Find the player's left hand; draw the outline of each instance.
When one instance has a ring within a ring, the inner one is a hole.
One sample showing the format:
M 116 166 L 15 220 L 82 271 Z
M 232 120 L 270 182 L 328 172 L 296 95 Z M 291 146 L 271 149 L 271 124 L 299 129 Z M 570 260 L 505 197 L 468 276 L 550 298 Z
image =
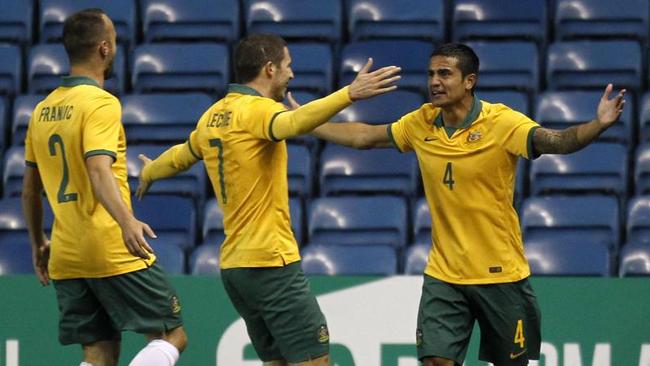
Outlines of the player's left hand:
M 608 99 L 613 90 L 613 84 L 608 84 L 600 100 L 597 110 L 597 120 L 602 129 L 606 129 L 617 121 L 623 110 L 625 102 L 624 97 L 626 90 L 622 88 L 613 99 Z
M 138 154 L 138 158 L 142 161 L 143 165 L 140 171 L 140 174 L 138 186 L 136 190 L 136 196 L 140 201 L 151 186 L 152 182 L 143 180 L 142 173 L 145 167 L 153 161 L 144 154 Z

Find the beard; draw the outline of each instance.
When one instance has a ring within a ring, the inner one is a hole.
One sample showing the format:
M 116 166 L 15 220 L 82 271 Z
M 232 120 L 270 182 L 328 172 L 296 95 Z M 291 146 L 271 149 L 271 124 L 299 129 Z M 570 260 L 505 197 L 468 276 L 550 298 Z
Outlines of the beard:
M 104 71 L 104 80 L 108 80 L 109 79 L 113 76 L 113 72 L 114 58 L 113 58 L 106 67 Z

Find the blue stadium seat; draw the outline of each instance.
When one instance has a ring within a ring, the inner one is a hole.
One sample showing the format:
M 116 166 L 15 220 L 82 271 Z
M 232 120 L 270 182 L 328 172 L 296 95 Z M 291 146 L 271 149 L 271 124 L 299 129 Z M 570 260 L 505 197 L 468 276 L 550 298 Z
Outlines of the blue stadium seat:
M 374 196 L 370 197 L 331 197 L 319 198 L 312 200 L 309 209 L 309 244 L 335 245 L 382 245 L 396 247 L 401 247 L 405 245 L 408 227 L 406 205 L 404 199 L 392 196 Z
M 490 89 L 503 89 L 510 90 L 514 89 L 531 93 L 535 93 L 539 87 L 539 64 L 537 47 L 534 43 L 518 41 L 502 42 L 473 41 L 467 43 L 475 52 L 480 59 L 479 76 L 477 88 L 481 90 Z
M 0 247 L 6 244 L 17 242 L 25 242 L 29 243 L 29 238 L 26 224 L 24 220 L 22 206 L 21 198 L 17 197 L 8 197 L 0 200 Z M 43 225 L 45 232 L 49 235 L 53 224 L 54 216 L 46 198 L 43 198 L 43 208 L 44 214 Z
M 196 248 L 193 252 L 190 259 L 190 272 L 194 275 L 220 275 L 220 245 L 203 244 Z
M 20 48 L 14 45 L 4 44 L 0 44 L 0 94 L 3 94 L 12 96 L 19 93 L 21 89 L 22 69 L 22 61 Z M 3 28 L 0 24 L 0 30 Z
M 501 40 L 507 39 L 532 40 L 539 44 L 545 44 L 547 33 L 547 15 L 546 2 L 542 1 L 501 0 L 497 2 L 486 0 L 453 0 L 453 6 L 452 32 L 454 41 L 465 41 L 478 39 Z
M 372 124 L 385 124 L 394 122 L 404 115 L 421 107 L 425 102 L 422 94 L 411 91 L 398 90 L 390 93 L 353 103 L 334 117 L 334 121 L 361 122 Z
M 645 195 L 650 194 L 650 142 L 637 147 L 636 156 L 634 164 L 634 172 L 635 194 L 638 195 Z
M 547 239 L 539 238 L 535 240 L 526 240 L 525 247 L 526 255 L 533 275 L 578 276 L 601 276 L 606 277 L 610 275 L 610 252 L 606 243 L 600 242 L 592 242 L 587 239 L 581 240 L 574 239 L 570 240 Z
M 417 162 L 415 154 L 402 154 L 396 149 L 381 149 L 365 151 L 361 151 L 333 144 L 326 144 L 321 156 L 321 171 L 319 176 L 322 195 L 353 194 L 370 194 L 374 193 L 389 194 L 398 194 L 406 196 L 416 196 L 419 178 Z
M 32 255 L 29 241 L 26 237 L 25 240 L 16 241 L 12 242 L 0 243 L 0 276 L 6 275 L 23 274 L 32 274 L 34 273 L 32 261 Z
M 41 43 L 47 43 L 58 42 L 62 39 L 63 23 L 69 16 L 78 11 L 89 8 L 99 8 L 103 9 L 113 22 L 115 27 L 118 42 L 128 45 L 134 44 L 136 40 L 136 15 L 135 0 L 114 0 L 110 1 L 96 0 L 40 0 L 39 13 L 40 39 Z
M 14 103 L 11 132 L 11 145 L 24 145 L 25 136 L 32 113 L 37 104 L 46 97 L 43 95 L 36 95 L 31 94 L 27 95 L 20 95 L 15 98 Z
M 3 0 L 2 4 L 3 10 L 0 14 L 0 42 L 7 42 L 23 44 L 31 44 L 32 37 L 33 1 L 17 0 Z
M 409 247 L 406 252 L 405 257 L 404 274 L 411 275 L 422 275 L 426 267 L 428 259 L 429 252 L 431 248 L 431 243 L 427 244 L 415 244 Z
M 1 159 L 1 154 L 5 149 L 6 145 L 5 136 L 7 131 L 10 124 L 7 117 L 7 111 L 8 107 L 6 98 L 0 96 L 0 157 Z
M 536 195 L 554 193 L 600 193 L 615 194 L 625 198 L 627 193 L 628 171 L 628 155 L 625 146 L 613 143 L 594 143 L 577 152 L 567 155 L 543 155 L 532 162 L 530 172 L 531 194 Z
M 145 42 L 168 41 L 206 41 L 231 42 L 239 39 L 239 4 L 237 0 L 215 0 L 211 1 L 197 0 L 143 0 L 139 2 L 142 16 L 142 28 Z
M 529 103 L 528 96 L 523 92 L 512 90 L 481 90 L 476 94 L 480 99 L 493 104 L 501 103 L 509 107 L 526 115 L 529 115 Z
M 189 169 L 175 176 L 159 180 L 152 184 L 148 194 L 159 195 L 171 195 L 188 196 L 194 199 L 198 207 L 202 207 L 206 194 L 205 190 L 206 184 L 206 173 L 202 162 L 199 162 Z M 166 146 L 160 145 L 136 145 L 134 144 L 127 147 L 127 170 L 129 183 L 131 192 L 135 192 L 140 174 L 142 163 L 138 158 L 138 154 L 143 154 L 153 160 L 166 150 Z
M 430 42 L 411 40 L 373 40 L 367 41 L 353 42 L 345 45 L 342 52 L 339 73 L 339 86 L 346 86 L 355 78 L 357 73 L 366 63 L 370 56 L 374 61 L 371 71 L 382 67 L 393 65 L 401 67 L 401 79 L 397 83 L 400 90 L 412 90 L 428 96 L 427 85 L 427 70 L 430 54 L 434 48 Z
M 223 222 L 223 212 L 217 203 L 216 199 L 212 198 L 206 202 L 204 212 L 202 241 L 203 245 L 211 245 L 219 247 L 225 238 Z M 290 218 L 293 232 L 298 243 L 302 243 L 303 235 L 303 212 L 301 200 L 295 197 L 289 199 Z
M 427 201 L 425 197 L 421 197 L 416 202 L 413 208 L 412 216 L 413 220 L 413 235 L 415 244 L 421 244 L 430 246 L 432 242 L 431 231 L 432 233 L 432 226 L 430 209 Z
M 24 153 L 24 146 L 11 146 L 6 152 L 4 157 L 3 174 L 3 197 L 20 196 L 22 189 L 22 184 L 25 166 Z
M 143 44 L 137 47 L 132 55 L 133 65 L 131 69 L 132 75 L 132 85 L 135 92 L 164 92 L 195 91 L 224 94 L 229 78 L 229 59 L 227 46 L 219 44 L 195 43 L 189 43 L 183 44 L 176 43 L 172 44 Z
M 393 275 L 397 273 L 397 257 L 394 249 L 386 246 L 345 246 L 347 247 L 319 245 L 312 244 L 305 247 L 302 251 L 302 268 L 305 273 L 313 275 Z
M 632 198 L 628 203 L 627 212 L 626 230 L 627 234 L 627 243 L 639 243 L 650 244 L 650 196 L 646 195 L 647 196 L 640 196 Z
M 294 79 L 289 82 L 291 90 L 298 90 L 315 92 L 320 95 L 325 95 L 331 92 L 333 85 L 333 74 L 332 69 L 333 65 L 332 61 L 333 57 L 331 49 L 329 45 L 321 43 L 300 43 L 288 45 L 292 60 L 291 67 L 294 74 Z
M 541 239 L 555 241 L 559 243 L 574 243 L 585 241 L 593 243 L 602 242 L 612 249 L 618 246 L 620 235 L 619 206 L 615 198 L 608 196 L 545 196 L 528 198 L 523 203 L 521 221 L 523 237 L 526 243 L 536 241 Z
M 196 216 L 196 212 L 193 202 L 188 198 L 176 196 L 147 195 L 142 200 L 133 202 L 134 211 L 136 218 L 148 224 L 154 231 L 158 237 L 164 241 L 166 245 L 175 245 L 183 249 L 193 247 L 195 242 Z
M 613 83 L 616 89 L 627 88 L 633 90 L 639 90 L 642 84 L 642 60 L 640 44 L 633 41 L 571 41 L 554 43 L 549 46 L 547 57 L 546 81 L 549 89 L 592 88 L 603 90 L 608 83 Z M 625 55 L 625 57 L 612 57 L 612 55 Z
M 122 106 L 122 120 L 127 138 L 129 143 L 178 143 L 186 140 L 197 124 L 197 122 L 203 113 L 213 102 L 208 95 L 200 93 L 163 93 L 159 94 L 135 94 L 127 95 L 121 98 Z
M 620 255 L 619 275 L 622 277 L 641 276 L 650 276 L 650 243 L 629 243 L 622 247 Z
M 650 142 L 650 92 L 643 94 L 642 100 L 639 107 L 639 118 L 638 135 L 639 137 L 638 142 L 641 143 Z
M 342 12 L 341 0 L 322 1 L 318 0 L 304 0 L 300 1 L 286 0 L 243 0 L 243 9 L 247 34 L 260 33 L 271 33 L 279 35 L 288 40 L 302 39 L 327 41 L 333 43 L 338 42 L 341 38 L 341 16 Z
M 601 97 L 602 97 L 602 91 L 546 91 L 538 96 L 536 105 L 535 118 L 541 125 L 547 128 L 558 129 L 563 129 L 592 120 L 596 115 L 596 110 Z M 626 104 L 619 121 L 606 130 L 599 138 L 598 141 L 613 142 L 618 142 L 627 145 L 632 139 L 632 124 L 634 107 L 633 98 L 626 98 Z
M 346 4 L 346 12 L 348 20 L 348 30 L 351 41 L 377 38 L 386 39 L 390 38 L 405 39 L 422 39 L 432 42 L 440 42 L 445 39 L 445 0 L 403 0 L 398 2 L 390 0 L 348 0 Z
M 29 93 L 48 93 L 61 85 L 61 77 L 69 74 L 69 63 L 67 55 L 62 44 L 39 44 L 31 48 L 29 52 L 27 67 L 28 73 L 28 89 Z M 124 53 L 120 47 L 115 55 L 112 77 L 105 81 L 104 89 L 116 94 L 121 94 L 124 90 L 125 74 Z
M 288 187 L 290 195 L 296 195 L 302 197 L 311 197 L 313 184 L 312 175 L 313 165 L 309 151 L 306 146 L 287 144 L 288 160 L 287 172 L 288 174 Z
M 555 19 L 555 36 L 556 40 L 595 38 L 631 38 L 646 44 L 648 39 L 649 21 L 649 11 L 648 0 L 621 0 L 617 1 L 601 0 L 556 0 Z
M 147 241 L 151 246 L 157 258 L 156 261 L 163 269 L 167 275 L 179 275 L 185 273 L 185 254 L 181 248 L 173 243 L 166 242 L 165 238 L 160 237 L 156 239 L 147 238 Z

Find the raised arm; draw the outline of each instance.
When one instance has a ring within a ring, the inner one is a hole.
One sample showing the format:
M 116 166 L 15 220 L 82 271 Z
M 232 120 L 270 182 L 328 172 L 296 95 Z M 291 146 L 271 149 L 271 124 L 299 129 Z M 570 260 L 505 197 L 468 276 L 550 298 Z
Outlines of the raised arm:
M 48 262 L 49 258 L 49 241 L 43 229 L 43 215 L 42 196 L 43 187 L 39 172 L 37 168 L 28 165 L 25 169 L 23 180 L 22 197 L 22 203 L 23 213 L 27 227 L 32 251 L 32 258 L 34 269 L 39 281 L 43 285 L 49 284 Z
M 388 134 L 387 130 L 391 125 L 371 125 L 363 123 L 354 122 L 342 123 L 336 123 L 328 122 L 316 128 L 312 133 L 314 136 L 327 141 L 357 149 L 386 148 L 394 146 Z
M 149 254 L 154 252 L 147 242 L 144 236 L 146 233 L 149 237 L 156 238 L 155 234 L 147 224 L 137 220 L 122 198 L 117 184 L 111 168 L 113 161 L 111 156 L 105 155 L 96 155 L 86 158 L 86 165 L 94 195 L 119 225 L 122 230 L 122 235 L 128 250 L 132 254 L 139 257 L 149 259 Z
M 293 110 L 278 114 L 271 124 L 272 137 L 277 140 L 282 140 L 311 132 L 317 127 L 330 120 L 334 115 L 348 106 L 355 101 L 369 98 L 395 90 L 397 87 L 393 84 L 401 78 L 397 73 L 402 69 L 395 66 L 384 67 L 369 73 L 373 62 L 370 58 L 365 66 L 361 69 L 352 83 L 348 86 L 323 98 L 313 101 Z
M 615 98 L 608 99 L 613 89 L 612 84 L 608 84 L 597 108 L 597 117 L 592 121 L 575 126 L 562 130 L 556 130 L 544 128 L 539 128 L 534 131 L 533 140 L 533 145 L 536 155 L 547 154 L 568 154 L 580 150 L 589 144 L 594 140 L 604 131 L 617 121 L 623 109 L 625 101 L 623 98 L 625 93 L 625 89 L 620 91 Z

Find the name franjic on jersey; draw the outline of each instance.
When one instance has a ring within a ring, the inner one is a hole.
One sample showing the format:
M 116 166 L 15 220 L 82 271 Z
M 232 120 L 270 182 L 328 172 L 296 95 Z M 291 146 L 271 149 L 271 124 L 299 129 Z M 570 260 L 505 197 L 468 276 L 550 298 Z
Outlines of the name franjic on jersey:
M 217 113 L 212 114 L 211 118 L 207 121 L 207 127 L 214 127 L 218 128 L 223 127 L 228 127 L 231 119 L 232 112 L 227 110 L 223 111 L 221 111 Z
M 72 117 L 74 107 L 71 105 L 61 105 L 63 106 L 44 107 L 41 111 L 38 121 L 41 122 L 56 122 L 64 120 L 70 120 Z

